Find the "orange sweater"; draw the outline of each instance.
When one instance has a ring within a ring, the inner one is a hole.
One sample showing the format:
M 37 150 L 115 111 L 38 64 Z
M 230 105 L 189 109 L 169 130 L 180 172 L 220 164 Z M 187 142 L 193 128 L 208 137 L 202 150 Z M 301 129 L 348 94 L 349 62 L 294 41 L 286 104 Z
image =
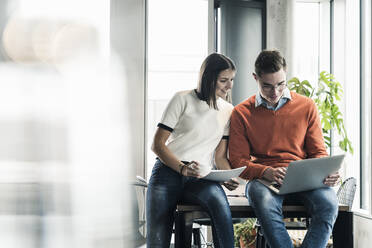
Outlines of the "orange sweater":
M 292 99 L 277 111 L 269 110 L 261 106 L 255 108 L 255 95 L 236 106 L 233 111 L 231 116 L 231 120 L 229 144 L 229 159 L 233 168 L 245 166 L 247 167 L 240 176 L 245 179 L 252 179 L 261 177 L 267 166 L 277 167 L 282 166 L 288 166 L 289 162 L 308 158 L 323 157 L 328 155 L 325 146 L 319 117 L 315 103 L 309 98 L 305 97 L 291 91 Z

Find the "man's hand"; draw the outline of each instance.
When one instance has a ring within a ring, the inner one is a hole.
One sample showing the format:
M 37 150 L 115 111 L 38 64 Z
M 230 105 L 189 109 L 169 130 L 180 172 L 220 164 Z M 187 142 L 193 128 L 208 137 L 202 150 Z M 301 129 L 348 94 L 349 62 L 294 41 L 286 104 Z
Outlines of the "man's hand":
M 282 185 L 283 180 L 286 174 L 287 167 L 276 167 L 278 168 L 269 167 L 269 168 L 265 170 L 262 177 L 267 180 L 271 182 L 275 181 L 277 183 L 280 185 Z
M 228 181 L 222 183 L 222 185 L 226 187 L 227 189 L 231 191 L 236 189 L 239 185 L 239 181 L 237 179 L 233 178 Z
M 323 182 L 326 185 L 332 187 L 336 186 L 339 182 L 340 177 L 339 172 L 338 172 L 331 174 L 326 177 Z

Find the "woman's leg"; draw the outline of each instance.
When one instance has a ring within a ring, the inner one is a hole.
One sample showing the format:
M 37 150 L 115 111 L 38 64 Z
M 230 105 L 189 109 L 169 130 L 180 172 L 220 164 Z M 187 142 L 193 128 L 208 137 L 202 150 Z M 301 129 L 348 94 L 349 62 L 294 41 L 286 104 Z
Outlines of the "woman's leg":
M 293 247 L 292 241 L 289 236 L 283 221 L 282 207 L 283 199 L 284 197 L 276 194 L 269 189 L 265 186 L 256 180 L 252 180 L 247 184 L 246 189 L 246 195 L 248 199 L 250 204 L 253 208 L 262 228 L 265 238 L 269 244 L 271 248 L 284 248 Z
M 161 247 L 161 248 L 170 246 L 170 239 L 171 237 L 174 219 L 174 212 L 176 205 L 182 194 L 182 176 L 157 160 L 153 169 L 148 187 L 146 201 L 147 231 L 147 247 L 150 248 Z
M 184 196 L 184 200 L 189 203 L 199 204 L 209 215 L 211 219 L 213 234 L 214 247 L 219 248 L 233 248 L 234 246 L 233 224 L 232 223 L 231 213 L 228 201 L 224 191 L 219 183 L 214 182 L 200 179 L 190 179 L 185 183 Z

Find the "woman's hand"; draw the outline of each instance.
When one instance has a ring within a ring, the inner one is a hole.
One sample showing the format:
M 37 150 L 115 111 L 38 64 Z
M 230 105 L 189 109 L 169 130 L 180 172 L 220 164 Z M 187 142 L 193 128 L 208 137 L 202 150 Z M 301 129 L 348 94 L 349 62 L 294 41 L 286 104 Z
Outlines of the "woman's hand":
M 239 185 L 239 181 L 235 178 L 233 178 L 228 181 L 222 183 L 222 185 L 226 187 L 228 190 L 232 191 L 236 189 Z
M 275 182 L 274 181 L 280 185 L 282 185 L 283 180 L 286 174 L 287 167 L 280 167 L 272 168 L 274 167 L 269 167 L 269 168 L 265 170 L 262 177 L 267 180 L 271 182 Z
M 339 172 L 338 172 L 331 174 L 326 177 L 323 182 L 326 185 L 332 187 L 336 186 L 339 182 L 340 177 Z
M 195 177 L 200 178 L 200 165 L 199 163 L 195 161 L 191 161 L 190 163 L 186 164 L 184 169 L 182 171 L 182 175 L 185 176 Z

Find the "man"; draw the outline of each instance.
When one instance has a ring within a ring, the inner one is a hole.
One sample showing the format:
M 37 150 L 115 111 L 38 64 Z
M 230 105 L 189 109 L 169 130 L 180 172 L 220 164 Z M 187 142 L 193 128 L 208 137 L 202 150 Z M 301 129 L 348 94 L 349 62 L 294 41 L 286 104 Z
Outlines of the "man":
M 289 90 L 286 83 L 286 62 L 279 51 L 266 51 L 261 52 L 256 60 L 254 77 L 258 85 L 258 93 L 236 106 L 232 112 L 230 129 L 229 156 L 232 167 L 236 168 L 246 166 L 246 170 L 239 176 L 249 181 L 246 187 L 246 195 L 262 227 L 264 235 L 271 248 L 293 247 L 291 240 L 287 232 L 283 221 L 282 208 L 283 202 L 302 202 L 308 210 L 311 217 L 311 223 L 303 243 L 302 247 L 320 248 L 325 247 L 330 236 L 338 211 L 337 197 L 333 189 L 327 187 L 314 190 L 285 195 L 277 195 L 255 179 L 263 178 L 281 184 L 286 172 L 286 168 L 291 161 L 327 156 L 319 117 L 316 106 L 312 100 Z M 339 173 L 334 173 L 323 180 L 325 185 L 334 186 L 339 178 Z

